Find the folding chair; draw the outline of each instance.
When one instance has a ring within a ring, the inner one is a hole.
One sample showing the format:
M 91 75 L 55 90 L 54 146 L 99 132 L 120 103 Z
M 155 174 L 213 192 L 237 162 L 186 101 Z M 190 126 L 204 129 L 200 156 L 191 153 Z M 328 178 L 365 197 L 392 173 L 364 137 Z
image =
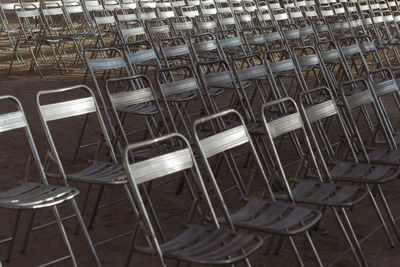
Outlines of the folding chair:
M 300 92 L 305 90 L 302 82 L 297 68 L 295 62 L 292 58 L 292 54 L 285 49 L 278 50 L 272 50 L 265 53 L 264 59 L 264 63 L 270 75 L 271 79 L 272 89 L 274 89 L 278 99 L 282 96 L 288 96 L 295 97 Z
M 366 155 L 372 163 L 396 165 L 400 159 L 400 155 L 395 143 L 391 140 L 391 136 L 383 129 L 385 128 L 383 120 L 368 84 L 364 79 L 357 79 L 356 80 L 345 82 L 339 89 L 339 94 L 345 116 L 343 116 L 347 124 L 350 137 L 354 144 L 354 149 L 357 154 Z M 376 144 L 375 141 L 380 131 L 385 136 L 377 138 L 385 140 L 387 141 L 383 144 Z
M 57 225 L 60 231 L 65 245 L 68 251 L 68 255 L 48 262 L 44 265 L 65 261 L 64 260 L 71 259 L 73 266 L 78 266 L 71 246 L 69 241 L 60 216 L 57 205 L 70 201 L 73 207 L 75 215 L 83 232 L 97 266 L 101 266 L 100 262 L 80 213 L 79 209 L 75 201 L 75 197 L 79 194 L 79 190 L 68 186 L 67 180 L 64 180 L 64 186 L 55 186 L 48 184 L 47 178 L 36 147 L 28 124 L 21 104 L 18 99 L 12 96 L 1 96 L 0 99 L 4 110 L 13 110 L 8 112 L 4 112 L 0 115 L 1 125 L 1 133 L 12 131 L 14 139 L 18 134 L 15 130 L 24 130 L 30 149 L 27 168 L 23 180 L 19 180 L 13 188 L 8 188 L 7 190 L 0 192 L 0 208 L 12 209 L 17 211 L 16 220 L 13 228 L 11 237 L 0 241 L 0 243 L 10 242 L 5 261 L 9 263 L 11 256 L 12 250 L 19 225 L 21 213 L 24 211 L 31 211 L 32 213 L 26 232 L 22 252 L 26 250 L 27 243 L 32 227 L 35 211 L 46 208 L 51 208 L 54 214 Z M 35 161 L 40 177 L 41 183 L 37 183 L 29 181 L 30 171 L 30 167 Z
M 290 98 L 283 98 L 267 103 L 262 106 L 262 116 L 266 129 L 268 142 L 270 146 L 269 152 L 272 154 L 273 162 L 271 179 L 277 176 L 281 178 L 286 194 L 279 197 L 294 201 L 294 203 L 304 203 L 318 205 L 324 209 L 328 207 L 332 209 L 339 226 L 359 266 L 365 266 L 366 262 L 364 254 L 361 248 L 345 209 L 352 207 L 364 199 L 368 192 L 360 186 L 350 185 L 341 185 L 334 183 L 326 176 L 322 176 L 317 160 L 307 134 L 296 103 Z M 282 146 L 289 141 L 294 146 L 290 158 L 282 155 Z M 306 179 L 309 174 L 315 175 L 313 180 Z M 271 109 L 276 111 L 270 113 Z M 295 170 L 290 173 L 290 169 Z M 289 180 L 289 176 L 294 178 Z M 331 263 L 334 264 L 338 259 Z
M 223 215 L 217 219 L 222 223 L 227 223 L 232 229 L 236 227 L 275 235 L 270 242 L 277 236 L 289 238 L 293 251 L 297 258 L 300 265 L 304 264 L 294 242 L 294 237 L 299 234 L 305 233 L 315 256 L 318 264 L 323 266 L 308 231 L 318 222 L 321 217 L 320 211 L 283 202 L 276 201 L 271 187 L 250 136 L 246 129 L 245 123 L 238 112 L 234 110 L 227 110 L 216 114 L 196 120 L 193 125 L 193 130 L 198 150 L 207 172 L 216 200 L 214 206 L 217 212 L 219 207 Z M 220 127 L 214 135 L 201 139 L 197 134 L 198 130 L 208 124 L 220 125 L 218 120 L 232 120 L 232 116 L 239 125 L 228 129 Z M 249 150 L 255 162 L 250 175 L 243 177 L 240 173 L 239 167 L 241 157 L 232 155 L 236 152 L 242 153 Z M 218 177 L 218 171 L 222 165 L 227 167 L 233 181 L 220 181 L 222 177 Z M 262 184 L 255 185 L 255 177 L 260 178 Z M 265 194 L 260 193 L 259 188 L 265 186 L 262 190 Z
M 116 17 L 118 26 L 117 28 L 122 45 L 123 44 L 130 42 L 145 40 L 147 39 L 145 28 L 142 23 L 138 20 L 134 10 L 124 8 L 126 9 L 114 9 L 114 13 Z
M 209 114 L 203 95 L 204 90 L 199 83 L 196 75 L 193 69 L 187 65 L 183 65 L 167 68 L 157 69 L 155 75 L 158 91 L 160 93 L 163 104 L 169 117 L 172 118 L 171 122 L 173 131 L 178 132 L 185 133 L 185 135 L 191 137 L 191 133 L 190 126 L 193 120 L 197 116 L 201 116 L 205 114 Z M 197 102 L 195 108 L 189 109 L 189 103 Z
M 37 95 L 37 106 L 39 111 L 39 115 L 50 147 L 47 154 L 45 168 L 47 176 L 53 178 L 61 178 L 68 182 L 74 182 L 87 184 L 87 190 L 82 209 L 83 215 L 86 211 L 89 195 L 93 186 L 99 186 L 99 190 L 97 195 L 95 204 L 88 228 L 90 229 L 93 227 L 99 208 L 108 206 L 115 203 L 116 201 L 99 206 L 105 187 L 106 186 L 122 186 L 130 204 L 134 207 L 133 199 L 127 186 L 127 181 L 123 166 L 119 164 L 110 139 L 98 105 L 93 92 L 86 85 L 78 85 L 70 87 L 43 91 L 39 91 Z M 98 145 L 94 155 L 85 154 L 90 159 L 88 163 L 79 166 L 67 164 L 67 148 L 61 146 L 59 142 L 60 138 L 64 139 L 56 129 L 64 128 L 63 132 L 68 132 L 69 137 L 82 139 L 83 133 L 75 132 L 70 123 L 81 122 L 85 124 L 90 120 L 90 115 L 94 115 L 93 124 L 94 128 L 91 129 L 90 136 L 97 136 Z M 125 236 L 127 232 L 101 241 L 93 246 L 98 246 L 105 243 Z M 65 124 L 67 120 L 69 123 Z
M 189 40 L 189 36 L 190 36 L 197 33 L 196 32 L 195 26 L 191 18 L 190 18 L 186 16 L 178 16 L 180 17 L 175 17 L 170 19 L 170 22 L 172 27 L 175 34 L 175 36 L 180 36 L 187 40 Z
M 118 36 L 117 23 L 113 11 L 105 9 L 101 10 L 93 10 L 92 13 L 94 24 L 96 28 L 96 33 L 98 37 L 98 41 L 94 47 L 111 47 L 115 45 L 117 41 Z
M 230 231 L 221 229 L 217 219 L 194 156 L 188 142 L 182 135 L 176 133 L 130 145 L 126 149 L 124 155 L 124 164 L 137 207 L 134 211 L 137 217 L 125 265 L 129 266 L 133 251 L 157 256 L 162 266 L 167 266 L 166 259 L 206 265 L 221 265 L 234 264 L 238 262 L 244 262 L 248 267 L 250 264 L 247 258 L 263 244 L 262 238 L 251 234 Z M 156 188 L 157 184 L 171 182 L 171 178 L 178 173 L 184 173 L 188 186 L 193 189 L 189 191 L 192 197 L 202 194 L 201 200 L 190 203 L 180 200 L 176 194 L 172 205 L 175 212 L 165 214 L 159 202 L 154 198 L 154 194 L 158 193 L 158 189 L 162 189 L 162 195 L 166 196 L 169 192 L 165 184 L 160 188 Z M 147 147 L 156 144 L 162 144 L 171 140 L 174 139 L 176 143 L 181 144 L 180 148 L 172 152 L 162 154 L 152 158 L 140 161 L 132 162 L 131 155 L 138 149 L 142 150 Z M 162 214 L 169 217 L 174 216 L 175 225 L 188 221 L 185 226 L 173 229 L 163 224 Z M 210 223 L 204 227 L 198 219 L 207 214 L 210 218 Z M 138 233 L 143 232 L 147 245 L 138 244 L 140 237 Z M 176 209 L 179 213 L 189 217 L 177 216 Z
M 151 20 L 146 20 L 145 22 L 146 30 L 153 45 L 153 46 L 157 45 L 160 39 L 166 38 L 173 37 L 174 32 L 173 31 L 170 24 L 164 19 L 155 19 Z
M 158 52 L 148 40 L 142 40 L 144 41 L 129 42 L 124 45 L 124 54 L 127 62 L 133 74 L 146 74 L 150 67 L 155 68 L 153 69 L 161 68 L 162 64 Z
M 152 85 L 149 79 L 143 75 L 138 75 L 120 78 L 112 78 L 107 80 L 106 85 L 107 97 L 110 102 L 114 120 L 116 123 L 115 127 L 116 139 L 121 147 L 133 142 L 127 139 L 131 136 L 132 140 L 138 139 L 139 133 L 143 132 L 143 139 L 152 139 L 169 133 L 170 131 L 167 122 Z M 143 158 L 149 158 L 159 153 L 161 149 L 167 148 L 161 146 L 151 150 L 146 150 L 141 153 L 137 153 L 133 156 Z
M 49 36 L 38 7 L 33 4 L 20 5 L 16 3 L 15 8 L 20 27 L 18 37 L 14 49 L 9 68 L 8 74 L 10 74 L 15 57 L 16 59 L 21 47 L 28 47 L 32 58 L 30 66 L 31 71 L 36 67 L 41 77 L 44 77 L 39 67 L 37 59 L 38 55 L 43 56 L 42 46 L 45 45 L 49 46 L 52 52 L 52 57 L 59 69 L 61 74 L 63 73 L 63 66 L 65 69 L 65 65 L 58 47 L 61 42 L 61 38 Z
M 49 31 L 50 36 L 57 37 L 61 38 L 62 42 L 60 45 L 60 50 L 66 53 L 65 49 L 67 42 L 72 42 L 74 49 L 74 53 L 79 59 L 82 64 L 84 63 L 82 41 L 83 43 L 83 35 L 78 35 L 73 27 L 71 28 L 64 10 L 60 4 L 49 3 L 45 3 L 41 5 L 41 12 L 43 15 L 43 19 L 47 28 Z
M 10 25 L 6 16 L 6 12 L 12 10 L 13 12 L 14 8 L 14 4 L 0 4 L 0 37 L 2 37 L 4 33 L 6 35 L 10 45 L 10 47 L 6 47 L 6 50 L 7 49 L 11 48 L 13 51 L 16 41 L 16 40 L 18 33 L 18 29 L 14 28 Z M 22 62 L 23 60 L 18 50 L 17 58 L 18 62 Z
M 387 215 L 399 241 L 400 241 L 400 235 L 384 194 L 380 185 L 390 182 L 399 177 L 400 173 L 399 165 L 380 164 L 376 162 L 372 164 L 367 154 L 363 153 L 362 158 L 357 155 L 351 143 L 350 137 L 345 126 L 344 121 L 333 100 L 333 96 L 327 88 L 319 88 L 302 93 L 300 99 L 300 107 L 313 143 L 315 147 L 327 175 L 334 181 L 342 181 L 354 183 L 364 184 L 366 188 L 378 218 L 382 224 L 390 245 L 394 248 L 394 244 L 383 217 L 372 192 L 370 186 L 373 186 L 378 192 Z M 338 133 L 345 137 L 343 141 L 336 140 L 332 134 L 328 134 L 330 129 L 334 129 Z M 322 92 L 326 92 L 326 99 L 317 104 L 308 104 L 315 101 L 316 96 L 320 96 Z

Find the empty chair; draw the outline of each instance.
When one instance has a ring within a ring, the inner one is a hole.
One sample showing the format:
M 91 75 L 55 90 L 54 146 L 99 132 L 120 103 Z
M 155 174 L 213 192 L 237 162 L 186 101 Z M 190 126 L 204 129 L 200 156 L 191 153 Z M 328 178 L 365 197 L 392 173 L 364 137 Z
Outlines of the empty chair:
M 334 181 L 345 181 L 351 183 L 357 183 L 364 184 L 368 192 L 372 205 L 376 212 L 380 223 L 382 223 L 390 245 L 394 247 L 392 239 L 375 198 L 371 190 L 370 186 L 374 186 L 378 192 L 390 222 L 399 240 L 400 240 L 400 235 L 396 226 L 393 216 L 387 203 L 386 198 L 381 188 L 381 185 L 392 181 L 398 177 L 400 173 L 399 165 L 380 164 L 376 162 L 372 165 L 367 154 L 357 155 L 355 150 L 351 143 L 350 137 L 346 131 L 344 121 L 333 100 L 333 96 L 327 88 L 319 88 L 302 93 L 299 101 L 301 110 L 311 137 L 312 142 L 316 148 L 317 154 L 327 175 Z M 328 92 L 324 100 L 319 99 L 319 104 L 313 104 L 321 92 Z M 328 132 L 333 128 L 338 135 L 334 136 Z M 343 143 L 338 144 L 338 137 L 340 138 L 344 137 Z M 321 126 L 328 120 L 331 122 L 329 126 Z M 343 149 L 338 149 L 336 144 L 341 145 Z M 346 150 L 348 151 L 347 156 L 341 152 Z
M 125 266 L 129 265 L 133 252 L 138 252 L 157 256 L 162 266 L 166 266 L 166 259 L 207 265 L 220 265 L 232 264 L 243 261 L 262 245 L 262 239 L 257 236 L 245 233 L 221 230 L 203 180 L 188 141 L 181 135 L 176 133 L 130 145 L 126 149 L 124 153 L 124 164 L 137 207 L 134 211 L 137 216 L 137 222 L 134 226 L 132 240 L 128 248 L 128 256 L 125 262 Z M 196 200 L 192 203 L 182 200 L 174 193 L 170 195 L 165 184 L 160 187 L 155 187 L 160 183 L 170 183 L 174 181 L 172 177 L 177 174 L 183 174 L 188 185 L 195 190 L 191 197 L 196 198 L 197 192 L 201 192 L 202 198 L 201 203 Z M 130 155 L 135 154 L 135 150 L 142 150 L 157 143 L 161 145 L 167 142 L 171 142 L 171 139 L 182 146 L 178 149 L 172 152 L 162 154 L 149 159 L 133 162 Z M 167 215 L 174 216 L 176 223 L 173 225 L 178 225 L 190 219 L 184 228 L 168 227 L 162 220 L 162 207 L 165 201 L 161 203 L 154 198 L 155 193 L 168 197 L 170 202 L 172 197 L 175 201 L 171 202 L 173 213 Z M 201 225 L 203 212 L 207 212 L 210 218 L 210 223 L 208 227 Z M 138 231 L 143 232 L 147 241 L 139 243 Z M 150 189 L 153 194 L 149 194 Z
M 37 95 L 37 105 L 40 117 L 47 139 L 50 148 L 47 155 L 46 164 L 46 173 L 48 177 L 64 179 L 66 181 L 87 184 L 87 190 L 82 209 L 82 214 L 86 211 L 88 199 L 94 185 L 99 187 L 93 212 L 89 224 L 89 229 L 91 229 L 95 221 L 105 186 L 121 186 L 125 193 L 130 204 L 134 207 L 133 201 L 127 186 L 126 175 L 122 165 L 118 163 L 116 155 L 94 95 L 88 86 L 80 85 L 70 87 L 43 91 L 39 91 Z M 86 135 L 86 139 L 91 139 L 91 141 L 100 142 L 94 154 L 90 153 L 84 153 L 90 160 L 83 160 L 84 164 L 68 164 L 67 147 L 71 144 L 66 141 L 67 146 L 62 147 L 59 141 L 61 137 L 64 141 L 67 135 L 61 136 L 65 132 L 70 138 L 70 142 L 79 143 L 81 138 L 85 138 L 84 133 L 78 131 L 71 126 L 75 123 L 84 123 L 85 127 L 88 121 L 93 122 L 92 127 L 94 128 L 88 129 L 91 135 Z M 124 236 L 124 234 L 95 243 L 96 246 Z M 62 128 L 62 133 L 55 131 Z M 110 206 L 106 204 L 103 206 Z
M 145 138 L 154 138 L 171 132 L 166 121 L 166 116 L 163 114 L 161 106 L 157 98 L 151 82 L 145 75 L 137 75 L 119 78 L 111 78 L 106 81 L 106 94 L 109 101 L 115 123 L 116 141 L 119 141 L 119 145 L 124 147 L 133 141 L 138 139 L 139 134 Z M 167 147 L 160 146 L 152 150 L 148 150 L 141 153 L 136 152 L 134 158 L 140 157 L 140 158 L 153 156 Z
M 79 190 L 68 186 L 68 180 L 63 180 L 64 186 L 54 186 L 49 184 L 29 127 L 21 103 L 14 96 L 1 96 L 0 99 L 2 103 L 3 111 L 0 116 L 1 124 L 1 131 L 3 135 L 10 132 L 14 133 L 8 137 L 19 138 L 22 129 L 24 135 L 30 148 L 28 160 L 28 168 L 36 165 L 40 178 L 40 182 L 33 182 L 30 171 L 26 171 L 24 178 L 21 177 L 16 185 L 3 187 L 0 193 L 0 207 L 17 211 L 15 223 L 14 223 L 11 237 L 0 241 L 0 243 L 10 242 L 5 261 L 10 261 L 13 246 L 19 226 L 21 213 L 24 211 L 32 211 L 30 222 L 26 230 L 24 243 L 22 253 L 26 248 L 29 234 L 32 229 L 33 220 L 35 211 L 47 208 L 52 209 L 63 240 L 69 255 L 48 261 L 45 265 L 50 263 L 61 262 L 68 259 L 72 261 L 73 266 L 77 266 L 77 263 L 60 216 L 57 206 L 71 200 L 75 216 L 79 223 L 87 241 L 97 266 L 101 266 L 97 255 L 83 221 L 78 207 L 75 201 L 75 197 L 79 194 Z M 26 155 L 21 157 L 28 157 Z
M 65 67 L 59 48 L 62 39 L 58 37 L 53 37 L 48 34 L 47 29 L 43 21 L 43 19 L 38 8 L 33 4 L 20 5 L 16 3 L 15 9 L 19 23 L 20 29 L 11 60 L 8 73 L 10 74 L 15 59 L 16 59 L 21 47 L 27 47 L 29 50 L 32 58 L 30 66 L 31 72 L 36 67 L 41 77 L 44 77 L 38 63 L 38 56 L 42 56 L 44 52 L 41 46 L 48 46 L 51 51 L 52 58 L 62 74 Z
M 225 223 L 233 228 L 237 227 L 245 229 L 284 237 L 288 237 L 294 253 L 301 266 L 303 263 L 294 241 L 296 235 L 304 233 L 307 237 L 318 264 L 322 265 L 308 231 L 314 225 L 319 221 L 321 214 L 318 210 L 295 205 L 285 202 L 276 201 L 275 197 L 249 134 L 239 113 L 234 110 L 227 110 L 210 116 L 198 119 L 194 122 L 193 129 L 198 150 L 207 172 L 213 192 L 217 201 L 213 202 L 216 211 L 224 214 L 219 219 L 220 223 Z M 216 133 L 201 140 L 197 134 L 199 129 L 213 125 L 220 125 L 223 120 L 237 120 L 239 125 L 229 128 L 219 127 Z M 244 156 L 243 151 L 249 150 L 251 155 L 255 162 L 251 175 L 241 175 L 239 165 Z M 223 167 L 228 168 L 230 181 L 218 176 L 218 170 Z M 257 182 L 250 177 L 255 173 L 259 174 L 257 176 L 261 181 Z M 242 157 L 232 155 L 240 151 Z M 260 192 L 267 192 L 264 197 Z M 263 186 L 263 190 L 256 190 Z M 245 199 L 244 203 L 238 199 Z
M 296 103 L 290 98 L 284 98 L 267 103 L 262 106 L 262 115 L 267 134 L 268 143 L 271 148 L 267 151 L 272 154 L 273 163 L 273 177 L 281 179 L 283 187 L 286 193 L 282 198 L 293 200 L 296 204 L 305 203 L 325 206 L 331 208 L 334 214 L 340 228 L 344 235 L 345 239 L 352 251 L 358 265 L 362 266 L 366 266 L 366 260 L 345 209 L 353 206 L 361 201 L 367 194 L 366 190 L 360 186 L 352 185 L 341 185 L 334 183 L 326 176 L 322 174 L 317 161 Z M 291 156 L 289 157 L 283 155 L 282 147 L 289 142 L 293 146 Z M 313 179 L 307 179 L 308 174 L 316 175 Z M 289 183 L 288 176 L 297 178 Z M 290 175 L 289 169 L 297 170 Z

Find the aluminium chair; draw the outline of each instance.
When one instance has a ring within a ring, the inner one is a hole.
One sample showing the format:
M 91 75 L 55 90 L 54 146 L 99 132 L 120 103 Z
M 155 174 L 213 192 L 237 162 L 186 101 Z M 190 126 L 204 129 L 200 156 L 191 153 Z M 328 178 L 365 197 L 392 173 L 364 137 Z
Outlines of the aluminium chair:
M 248 257 L 264 243 L 261 237 L 251 234 L 229 230 L 222 230 L 209 197 L 189 143 L 182 135 L 174 133 L 168 135 L 127 146 L 124 153 L 124 164 L 131 188 L 137 207 L 134 211 L 137 217 L 128 251 L 128 255 L 124 265 L 129 266 L 133 252 L 137 252 L 156 256 L 162 267 L 167 265 L 168 259 L 180 262 L 185 262 L 210 266 L 215 265 L 234 265 L 242 261 L 246 266 L 251 266 Z M 148 159 L 140 161 L 132 161 L 131 156 L 135 154 L 135 150 L 142 150 L 155 144 L 161 145 L 166 142 L 170 142 L 172 138 L 176 144 L 181 144 L 179 149 Z M 173 174 L 185 173 L 187 184 L 193 190 L 185 190 L 190 196 L 195 197 L 193 202 L 189 201 L 183 201 L 179 198 L 182 194 L 174 195 L 169 193 L 167 185 Z M 163 216 L 173 217 L 175 225 L 185 225 L 178 227 L 169 227 L 162 221 Z M 172 210 L 167 212 L 165 208 L 166 197 L 168 197 L 167 203 L 171 203 Z M 209 216 L 211 221 L 205 225 L 200 216 Z M 157 201 L 156 196 L 162 196 L 165 200 Z M 140 239 L 139 233 L 143 233 L 144 239 Z M 196 199 L 201 193 L 201 199 Z
M 68 251 L 68 255 L 48 262 L 46 264 L 61 262 L 71 259 L 73 266 L 78 266 L 58 209 L 58 205 L 71 201 L 75 216 L 79 223 L 94 259 L 97 266 L 101 266 L 100 262 L 80 213 L 79 209 L 74 198 L 80 193 L 77 189 L 69 186 L 67 181 L 63 180 L 64 186 L 57 186 L 49 184 L 34 141 L 21 104 L 18 99 L 12 96 L 1 96 L 0 99 L 4 110 L 12 110 L 7 112 L 3 111 L 0 117 L 2 134 L 11 133 L 13 138 L 20 136 L 17 130 L 24 130 L 24 134 L 30 147 L 30 152 L 28 158 L 28 167 L 25 172 L 25 176 L 20 178 L 12 188 L 8 188 L 0 193 L 0 207 L 16 211 L 16 219 L 12 229 L 12 237 L 0 240 L 0 243 L 9 242 L 9 246 L 5 260 L 5 262 L 9 262 L 11 257 L 12 250 L 19 226 L 22 212 L 31 211 L 32 215 L 28 222 L 28 226 L 25 235 L 23 247 L 21 252 L 25 251 L 34 220 L 35 211 L 47 208 L 51 208 L 53 212 L 65 245 Z M 30 167 L 35 164 L 40 176 L 40 183 L 32 182 Z
M 124 191 L 130 204 L 134 206 L 132 197 L 127 186 L 127 181 L 123 166 L 119 164 L 102 116 L 94 94 L 91 89 L 84 85 L 79 85 L 70 87 L 43 91 L 39 91 L 36 99 L 39 116 L 49 144 L 49 149 L 47 154 L 45 168 L 47 176 L 56 179 L 63 179 L 69 183 L 74 182 L 87 185 L 87 190 L 82 209 L 83 215 L 86 211 L 89 196 L 94 186 L 99 187 L 92 215 L 89 224 L 89 230 L 93 227 L 103 193 L 106 186 L 120 186 Z M 83 133 L 76 132 L 72 126 L 82 123 L 86 124 L 88 121 L 93 123 L 89 133 L 92 140 L 94 138 L 98 145 L 94 151 L 86 149 L 85 153 L 81 155 L 90 161 L 83 160 L 87 163 L 75 162 L 71 164 L 67 157 L 67 152 L 72 150 L 67 148 L 74 148 L 67 143 L 68 147 L 62 146 L 59 142 L 60 138 L 71 138 L 70 142 L 76 142 L 71 139 L 78 139 L 78 143 L 81 141 Z M 95 246 L 97 246 L 124 236 L 124 234 L 98 242 Z M 65 129 L 61 132 L 55 130 L 55 129 Z M 111 204 L 103 204 L 104 207 Z
M 267 134 L 268 143 L 270 148 L 267 152 L 271 153 L 273 159 L 272 172 L 273 176 L 270 178 L 279 177 L 284 185 L 284 194 L 275 196 L 278 199 L 287 199 L 299 204 L 304 203 L 316 205 L 324 209 L 331 208 L 340 229 L 343 234 L 347 244 L 348 244 L 358 265 L 363 266 L 367 265 L 367 261 L 356 236 L 352 225 L 345 209 L 352 207 L 365 198 L 368 192 L 362 186 L 341 184 L 333 183 L 329 177 L 323 176 L 318 164 L 317 159 L 310 142 L 300 113 L 294 100 L 287 97 L 267 103 L 262 106 L 262 116 Z M 292 144 L 290 156 L 283 156 L 282 146 L 288 142 Z M 316 175 L 311 179 L 307 179 L 308 174 Z M 334 264 L 339 259 L 335 259 L 332 264 Z
M 274 235 L 270 241 L 270 245 L 276 236 L 288 238 L 294 253 L 300 265 L 304 265 L 299 252 L 295 244 L 294 238 L 301 234 L 305 234 L 315 257 L 318 265 L 323 266 L 309 233 L 311 229 L 322 218 L 319 210 L 296 205 L 292 203 L 276 201 L 273 192 L 254 145 L 243 120 L 238 112 L 234 110 L 226 110 L 207 117 L 197 119 L 192 126 L 196 143 L 200 156 L 206 168 L 207 176 L 210 180 L 210 186 L 214 202 L 214 209 L 222 214 L 218 219 L 220 223 L 225 223 L 233 229 L 238 228 Z M 243 152 L 249 150 L 254 159 L 255 163 L 249 175 L 241 175 L 240 162 L 243 158 Z M 219 128 L 215 134 L 202 139 L 198 135 L 198 130 L 208 124 L 214 124 L 214 128 Z M 239 122 L 237 126 L 227 128 L 220 124 L 225 120 L 232 120 L 232 116 Z M 228 169 L 229 182 L 218 174 L 222 164 Z M 242 157 L 233 155 L 241 152 Z
M 378 193 L 390 223 L 398 239 L 400 236 L 385 196 L 381 188 L 381 185 L 388 183 L 399 177 L 400 170 L 398 165 L 372 163 L 366 153 L 362 155 L 357 155 L 355 150 L 351 143 L 350 137 L 341 115 L 334 102 L 333 96 L 328 88 L 318 88 L 302 93 L 299 100 L 300 109 L 306 123 L 308 131 L 311 137 L 312 143 L 316 150 L 322 166 L 328 176 L 334 181 L 341 181 L 359 184 L 364 184 L 368 192 L 372 205 L 376 212 L 378 218 L 382 224 L 390 244 L 393 248 L 394 244 L 378 205 L 370 187 L 373 187 Z M 339 138 L 344 137 L 343 141 L 336 140 L 339 139 L 328 132 L 333 129 L 337 132 Z M 321 93 L 326 94 L 324 100 L 321 100 Z M 317 96 L 319 99 L 319 103 L 313 104 Z

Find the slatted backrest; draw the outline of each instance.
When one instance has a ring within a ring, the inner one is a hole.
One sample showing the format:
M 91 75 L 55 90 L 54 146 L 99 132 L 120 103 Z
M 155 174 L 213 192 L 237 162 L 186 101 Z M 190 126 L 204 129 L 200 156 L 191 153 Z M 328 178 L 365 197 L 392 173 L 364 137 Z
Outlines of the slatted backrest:
M 119 56 L 120 57 L 108 58 L 102 58 L 90 59 L 86 57 L 86 61 L 89 68 L 95 71 L 98 70 L 106 70 L 124 68 L 128 67 L 123 57 Z
M 47 122 L 50 121 L 58 120 L 86 114 L 91 113 L 97 111 L 94 98 L 93 96 L 72 100 L 43 105 L 39 105 L 39 109 L 43 120 Z
M 201 148 L 206 158 L 208 158 L 231 149 L 238 147 L 248 142 L 249 142 L 248 134 L 244 125 L 241 125 L 215 134 L 203 139 L 199 143 Z
M 207 87 L 217 86 L 222 84 L 226 84 L 233 83 L 234 81 L 232 74 L 229 70 L 225 70 L 225 71 L 218 72 L 206 74 L 203 74 L 202 77 L 204 80 Z
M 297 110 L 297 112 L 281 117 L 266 123 L 266 127 L 272 138 L 275 138 L 287 133 L 300 129 L 304 126 L 299 112 Z
M 161 84 L 161 89 L 165 95 L 166 96 L 193 91 L 199 89 L 199 86 L 196 78 L 194 77 L 184 79 Z
M 143 50 L 131 53 L 127 52 L 129 53 L 126 54 L 127 58 L 131 64 L 137 64 L 158 58 L 153 48 L 151 48 L 149 49 Z
M 114 93 L 110 95 L 110 99 L 112 103 L 112 104 L 116 109 L 147 102 L 152 101 L 154 100 L 154 96 L 152 92 L 151 88 L 143 88 L 143 89 L 121 92 Z
M 193 162 L 189 148 L 183 149 L 166 154 L 135 163 L 134 163 L 129 166 L 132 174 L 132 176 L 136 183 L 139 184 L 153 180 L 175 173 L 185 170 L 189 168 L 193 167 Z
M 332 99 L 307 107 L 305 107 L 305 114 L 308 119 L 311 123 L 324 119 L 337 114 L 338 112 L 337 108 L 333 100 Z
M 0 132 L 4 132 L 16 129 L 22 128 L 27 126 L 27 122 L 25 116 L 23 112 L 19 110 L 20 111 L 16 111 L 3 114 L 0 115 Z
M 262 63 L 262 65 L 253 66 L 242 69 L 236 70 L 237 75 L 238 73 L 238 78 L 243 81 L 248 80 L 260 78 L 264 78 L 268 75 L 265 67 Z

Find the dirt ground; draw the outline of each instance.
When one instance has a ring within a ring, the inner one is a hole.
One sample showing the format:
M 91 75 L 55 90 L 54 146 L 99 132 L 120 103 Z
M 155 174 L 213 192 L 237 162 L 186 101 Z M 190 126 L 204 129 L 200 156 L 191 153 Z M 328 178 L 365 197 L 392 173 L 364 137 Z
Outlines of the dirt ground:
M 84 76 L 84 70 L 78 65 L 71 64 L 72 60 L 68 61 L 70 73 L 62 76 L 55 67 L 48 64 L 41 65 L 45 76 L 42 80 L 36 71 L 32 72 L 28 71 L 28 64 L 16 64 L 10 75 L 7 74 L 11 51 L 2 49 L 0 53 L 0 95 L 13 95 L 20 100 L 25 111 L 42 161 L 44 161 L 48 144 L 40 122 L 36 106 L 36 95 L 38 91 L 81 84 Z M 19 253 L 22 245 L 23 231 L 29 217 L 29 213 L 23 213 L 22 222 L 10 263 L 3 262 L 7 251 L 8 243 L 0 244 L 0 260 L 4 267 L 13 266 L 34 266 L 63 255 L 66 251 L 58 231 L 55 226 L 32 232 L 27 251 L 23 254 Z M 26 163 L 27 147 L 23 134 L 0 134 L 1 149 L 0 160 L 0 172 L 1 176 L 0 191 L 14 185 L 16 179 L 22 179 Z M 94 227 L 90 232 L 92 238 L 95 242 L 131 229 L 134 221 L 129 203 L 125 201 L 101 210 Z M 328 211 L 324 214 L 320 227 L 311 234 L 321 258 L 324 264 L 328 264 L 341 252 L 347 248 L 342 235 L 338 228 L 332 212 Z M 397 244 L 395 248 L 390 247 L 381 228 L 362 244 L 368 263 L 372 266 L 400 266 L 400 249 L 399 241 L 392 235 Z M 254 266 L 292 266 L 297 264 L 289 243 L 286 239 L 278 255 L 271 252 L 265 255 L 266 245 L 249 258 Z M 378 222 L 369 200 L 366 199 L 353 210 L 348 212 L 359 239 L 363 238 L 369 231 L 377 226 Z M 104 266 L 120 266 L 123 262 L 129 241 L 129 237 L 125 237 L 100 246 L 96 249 Z M 65 224 L 75 255 L 80 266 L 95 266 L 82 233 L 73 234 L 76 224 L 74 220 L 67 220 Z M 74 132 L 79 131 L 79 123 L 72 122 L 53 127 L 55 131 L 60 137 L 59 147 L 63 147 L 63 152 L 70 156 L 73 151 L 74 147 L 70 131 Z M 398 181 L 383 186 L 395 217 L 400 216 L 400 185 Z M 14 223 L 15 211 L 0 209 L 0 240 L 10 235 L 11 228 Z M 295 240 L 306 266 L 317 265 L 303 234 L 295 238 Z M 165 207 L 165 213 L 184 207 L 188 203 L 188 198 L 182 194 L 178 202 L 174 202 L 160 194 L 159 199 Z M 153 257 L 138 254 L 134 254 L 133 260 L 134 266 L 157 266 L 157 260 Z M 50 210 L 41 210 L 36 213 L 35 226 L 52 220 L 52 214 Z M 122 188 L 107 188 L 103 201 L 119 199 L 123 193 Z M 335 266 L 351 266 L 356 265 L 349 251 Z M 98 188 L 94 187 L 90 199 L 91 204 L 85 217 L 87 223 Z M 65 216 L 71 214 L 71 205 L 66 204 L 61 207 L 61 214 Z M 80 184 L 72 184 L 84 193 L 86 188 Z M 57 264 L 54 266 L 70 266 L 69 260 Z M 83 193 L 78 196 L 78 203 L 82 205 Z M 174 225 L 174 219 L 166 221 L 170 226 Z M 173 190 L 177 185 L 173 183 L 167 186 Z M 7 107 L 1 105 L 0 112 L 4 112 Z M 91 87 L 91 82 L 85 82 Z

